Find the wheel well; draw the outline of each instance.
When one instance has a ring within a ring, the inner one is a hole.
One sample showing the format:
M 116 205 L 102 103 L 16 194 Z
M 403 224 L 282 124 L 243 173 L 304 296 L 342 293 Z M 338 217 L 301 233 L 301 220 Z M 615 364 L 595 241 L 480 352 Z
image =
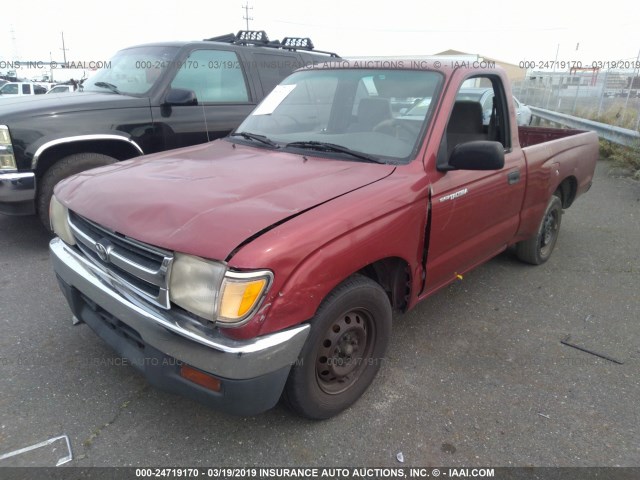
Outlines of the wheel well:
M 105 140 L 103 141 L 93 141 L 83 141 L 54 145 L 43 152 L 38 159 L 35 171 L 36 176 L 39 180 L 49 168 L 59 160 L 69 155 L 79 153 L 97 153 L 107 155 L 118 160 L 124 160 L 141 155 L 133 146 L 126 142 Z
M 567 208 L 571 206 L 571 205 L 575 199 L 577 191 L 577 181 L 575 177 L 571 176 L 564 179 L 557 188 L 556 191 L 560 196 L 562 203 L 563 208 Z
M 365 267 L 357 272 L 370 278 L 379 284 L 386 292 L 393 308 L 402 311 L 406 310 L 410 298 L 411 282 L 411 277 L 409 265 L 405 260 L 397 257 L 392 257 L 379 260 Z

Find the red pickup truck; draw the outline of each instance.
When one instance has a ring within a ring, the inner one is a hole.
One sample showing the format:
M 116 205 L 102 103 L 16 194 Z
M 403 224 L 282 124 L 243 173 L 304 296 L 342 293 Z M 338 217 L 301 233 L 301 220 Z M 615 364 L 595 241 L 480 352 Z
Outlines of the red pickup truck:
M 347 408 L 366 390 L 382 364 L 390 335 L 393 310 L 405 311 L 476 266 L 514 245 L 519 259 L 538 265 L 549 259 L 558 236 L 563 211 L 591 186 L 599 148 L 595 132 L 517 126 L 511 91 L 502 69 L 472 69 L 405 59 L 377 61 L 369 60 L 321 64 L 295 72 L 276 88 L 230 136 L 210 143 L 161 153 L 77 174 L 57 185 L 50 209 L 55 238 L 50 245 L 55 272 L 77 323 L 85 323 L 156 385 L 237 414 L 254 414 L 273 407 L 281 397 L 299 414 L 312 418 L 327 418 Z M 493 100 L 488 111 L 459 92 L 470 87 L 492 88 Z

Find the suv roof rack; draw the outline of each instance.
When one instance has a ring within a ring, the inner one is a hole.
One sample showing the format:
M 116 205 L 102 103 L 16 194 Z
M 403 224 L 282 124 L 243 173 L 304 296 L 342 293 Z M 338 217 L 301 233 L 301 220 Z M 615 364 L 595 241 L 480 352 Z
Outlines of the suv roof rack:
M 332 57 L 340 58 L 339 55 L 333 52 L 316 50 L 310 38 L 306 37 L 285 37 L 282 41 L 276 40 L 271 41 L 264 30 L 255 31 L 253 30 L 241 30 L 236 34 L 231 33 L 206 39 L 203 41 L 209 41 L 227 43 L 238 45 L 267 47 L 295 51 L 302 50 L 315 53 L 326 54 Z

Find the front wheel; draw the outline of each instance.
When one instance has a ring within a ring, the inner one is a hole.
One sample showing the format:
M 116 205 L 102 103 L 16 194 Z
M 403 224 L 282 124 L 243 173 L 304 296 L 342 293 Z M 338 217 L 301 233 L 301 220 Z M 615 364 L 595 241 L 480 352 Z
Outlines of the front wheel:
M 537 231 L 536 235 L 527 240 L 520 242 L 516 245 L 516 253 L 519 259 L 524 262 L 536 265 L 540 265 L 549 259 L 557 241 L 559 234 L 562 216 L 562 202 L 558 196 L 553 195 L 549 202 Z
M 391 332 L 392 309 L 386 293 L 375 281 L 361 275 L 356 275 L 346 280 L 330 293 L 321 305 L 312 321 L 311 331 L 297 363 L 292 367 L 283 396 L 287 404 L 297 413 L 310 419 L 325 419 L 337 414 L 347 408 L 361 396 L 373 380 L 382 363 Z

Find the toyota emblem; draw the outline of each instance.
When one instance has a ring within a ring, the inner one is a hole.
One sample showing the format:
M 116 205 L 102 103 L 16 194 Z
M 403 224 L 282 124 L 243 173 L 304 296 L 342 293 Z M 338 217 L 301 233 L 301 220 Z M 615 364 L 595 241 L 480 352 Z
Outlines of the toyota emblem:
M 103 243 L 104 242 L 103 240 L 96 242 L 95 249 L 100 259 L 105 262 L 108 262 L 109 260 L 110 253 L 112 249 L 112 245 Z

